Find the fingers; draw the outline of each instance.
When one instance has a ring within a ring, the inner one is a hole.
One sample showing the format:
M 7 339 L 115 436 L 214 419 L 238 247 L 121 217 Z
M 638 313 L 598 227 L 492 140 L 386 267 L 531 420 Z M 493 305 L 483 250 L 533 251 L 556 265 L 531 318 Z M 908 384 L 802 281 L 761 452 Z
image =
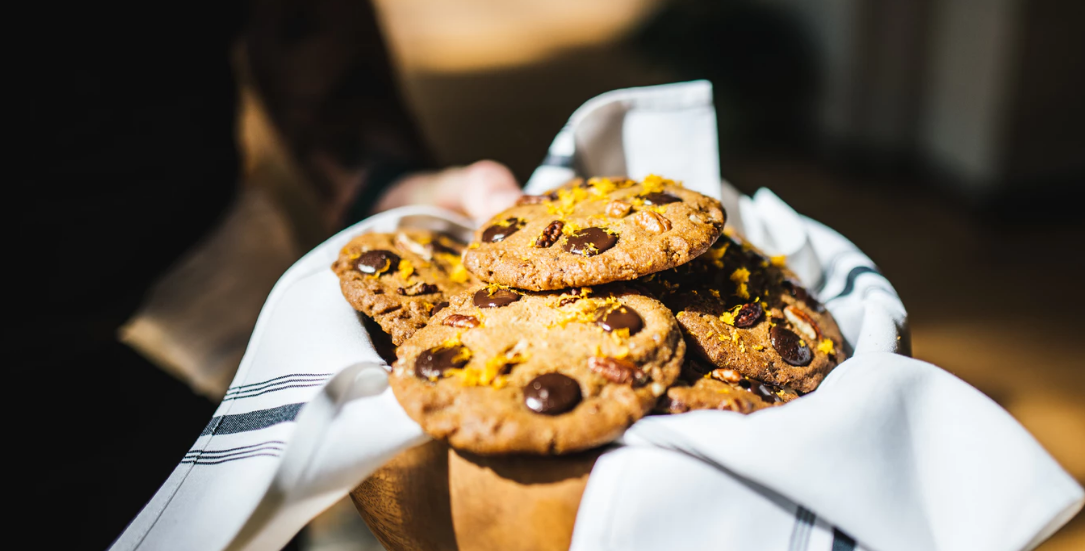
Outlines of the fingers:
M 482 221 L 513 205 L 518 198 L 523 194 L 510 170 L 502 164 L 493 161 L 483 160 L 464 168 L 462 174 L 463 179 L 460 190 L 460 202 L 461 210 L 474 220 Z
M 481 221 L 489 218 L 513 204 L 523 194 L 510 170 L 501 163 L 485 160 L 463 167 L 454 167 L 434 172 L 422 172 L 409 175 L 396 182 L 382 197 L 374 208 L 375 212 L 412 204 L 428 204 L 463 213 L 475 220 Z

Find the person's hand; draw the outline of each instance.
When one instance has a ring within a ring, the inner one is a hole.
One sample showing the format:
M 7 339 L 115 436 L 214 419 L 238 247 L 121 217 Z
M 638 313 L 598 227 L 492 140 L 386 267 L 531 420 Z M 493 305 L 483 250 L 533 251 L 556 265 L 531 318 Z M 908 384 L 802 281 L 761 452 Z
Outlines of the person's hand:
M 401 206 L 419 204 L 433 205 L 462 213 L 477 221 L 483 221 L 512 205 L 523 194 L 510 170 L 500 163 L 483 159 L 465 167 L 453 167 L 438 171 L 413 173 L 402 178 L 393 184 L 378 201 L 374 213 Z

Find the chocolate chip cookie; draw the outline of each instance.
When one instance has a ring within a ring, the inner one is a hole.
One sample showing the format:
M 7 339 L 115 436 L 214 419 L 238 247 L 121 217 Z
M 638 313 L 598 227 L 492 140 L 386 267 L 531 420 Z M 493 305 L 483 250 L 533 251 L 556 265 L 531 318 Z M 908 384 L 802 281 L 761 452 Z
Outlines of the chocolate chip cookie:
M 842 336 L 832 316 L 799 283 L 796 277 L 785 267 L 783 258 L 770 258 L 734 235 L 724 235 L 706 253 L 689 264 L 648 277 L 643 281 L 675 314 L 692 350 L 717 367 L 732 369 L 749 378 L 805 393 L 814 390 L 829 371 L 846 358 Z
M 674 414 L 705 409 L 733 411 L 745 414 L 762 409 L 781 405 L 798 397 L 798 393 L 793 390 L 758 381 L 742 375 L 735 370 L 718 368 L 706 364 L 697 357 L 687 357 L 679 383 L 667 390 L 666 396 L 657 404 L 656 412 Z
M 349 242 L 342 250 L 332 269 L 338 275 L 344 296 L 355 309 L 374 319 L 391 337 L 394 344 L 399 345 L 428 321 L 431 315 L 447 303 L 447 297 L 478 283 L 476 279 L 466 271 L 460 259 L 465 245 L 444 234 L 426 230 L 402 230 L 396 233 L 373 233 L 360 235 Z
M 776 403 L 767 401 L 751 391 L 733 383 L 727 383 L 709 378 L 697 380 L 692 386 L 675 386 L 670 388 L 657 409 L 664 413 L 677 414 L 695 410 L 715 410 L 732 411 L 744 414 L 778 405 Z
M 450 305 L 432 317 L 429 323 L 399 347 L 391 378 L 392 389 L 405 411 L 431 435 L 461 449 L 482 454 L 516 453 L 559 454 L 588 449 L 611 441 L 650 410 L 679 375 L 685 350 L 680 330 L 669 310 L 655 299 L 621 287 L 581 288 L 560 292 L 536 293 L 494 285 L 480 286 L 450 298 Z
M 629 280 L 686 263 L 701 254 L 718 238 L 725 222 L 725 212 L 718 201 L 682 187 L 677 182 L 650 175 L 641 182 L 620 178 L 596 178 L 573 181 L 543 196 L 525 196 L 514 206 L 501 213 L 480 228 L 464 256 L 465 267 L 483 281 L 532 290 L 551 290 Z

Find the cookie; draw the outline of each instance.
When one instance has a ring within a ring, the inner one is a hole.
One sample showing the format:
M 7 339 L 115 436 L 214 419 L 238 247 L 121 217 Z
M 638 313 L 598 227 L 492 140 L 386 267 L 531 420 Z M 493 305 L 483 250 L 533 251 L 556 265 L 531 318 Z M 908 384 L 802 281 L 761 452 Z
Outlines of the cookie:
M 593 178 L 589 180 L 576 180 L 542 196 L 524 196 L 516 205 L 497 215 L 478 230 L 464 257 L 464 266 L 483 281 L 536 291 L 595 285 L 629 280 L 686 263 L 701 254 L 719 237 L 726 219 L 720 202 L 657 176 L 650 176 L 640 183 L 625 179 Z
M 796 391 L 755 380 L 744 376 L 732 369 L 713 368 L 696 357 L 687 357 L 679 383 L 669 389 L 657 406 L 656 411 L 662 413 L 676 414 L 696 410 L 725 410 L 746 414 L 759 410 L 784 404 L 800 396 Z
M 399 345 L 426 324 L 432 314 L 440 309 L 450 296 L 478 283 L 463 267 L 460 256 L 465 245 L 444 234 L 426 230 L 403 230 L 396 233 L 372 233 L 360 235 L 349 242 L 342 250 L 332 268 L 339 278 L 343 295 L 355 309 L 372 318 L 390 335 L 393 343 Z
M 691 386 L 675 386 L 670 388 L 657 409 L 663 413 L 678 414 L 696 410 L 713 410 L 732 411 L 744 414 L 778 405 L 765 401 L 754 393 L 735 384 L 722 382 L 714 379 L 707 378 L 699 380 Z
M 480 454 L 520 453 L 561 454 L 595 447 L 613 441 L 631 424 L 650 411 L 679 374 L 686 349 L 676 322 L 666 306 L 649 297 L 618 287 L 536 293 L 483 285 L 450 299 L 450 305 L 434 316 L 427 325 L 399 347 L 390 382 L 396 397 L 410 417 L 419 423 L 427 433 L 457 448 Z
M 717 367 L 732 369 L 751 379 L 796 390 L 803 393 L 813 391 L 833 367 L 846 358 L 843 338 L 832 316 L 799 283 L 795 275 L 786 268 L 781 257 L 770 258 L 732 234 L 724 236 L 703 255 L 687 265 L 648 277 L 643 282 L 674 312 L 692 351 Z

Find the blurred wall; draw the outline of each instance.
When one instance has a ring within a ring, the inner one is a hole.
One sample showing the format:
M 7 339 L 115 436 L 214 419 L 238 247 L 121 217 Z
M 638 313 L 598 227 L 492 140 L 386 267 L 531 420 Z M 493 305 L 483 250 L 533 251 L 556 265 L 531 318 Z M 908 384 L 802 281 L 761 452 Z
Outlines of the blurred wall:
M 1000 146 L 1003 136 L 1001 120 L 1006 115 L 1007 99 L 1011 85 L 1011 68 L 1016 36 L 1020 30 L 1015 23 L 1019 0 L 990 0 L 982 3 L 969 0 L 946 0 L 935 4 L 933 27 L 926 94 L 926 109 L 922 116 L 921 149 L 928 159 L 954 176 L 957 181 L 969 186 L 985 186 L 1001 177 Z
M 1005 139 L 1001 145 L 1007 161 L 1002 169 L 1011 182 L 1022 184 L 1039 175 L 1047 174 L 1049 179 L 1061 181 L 1082 177 L 1085 172 L 1085 54 L 1085 1 L 1029 0 L 1021 3 L 1017 16 L 1020 26 L 1012 55 L 1014 63 L 1006 109 L 1008 116 L 1002 129 Z
M 889 0 L 878 2 L 855 0 L 764 0 L 801 22 L 814 43 L 820 82 L 817 104 L 818 134 L 822 148 L 843 153 L 856 163 L 898 167 L 907 164 L 929 168 L 942 177 L 939 182 L 979 202 L 995 200 L 1000 196 L 1079 188 L 1085 175 L 1085 119 L 1080 98 L 1085 97 L 1085 3 L 1074 0 Z

